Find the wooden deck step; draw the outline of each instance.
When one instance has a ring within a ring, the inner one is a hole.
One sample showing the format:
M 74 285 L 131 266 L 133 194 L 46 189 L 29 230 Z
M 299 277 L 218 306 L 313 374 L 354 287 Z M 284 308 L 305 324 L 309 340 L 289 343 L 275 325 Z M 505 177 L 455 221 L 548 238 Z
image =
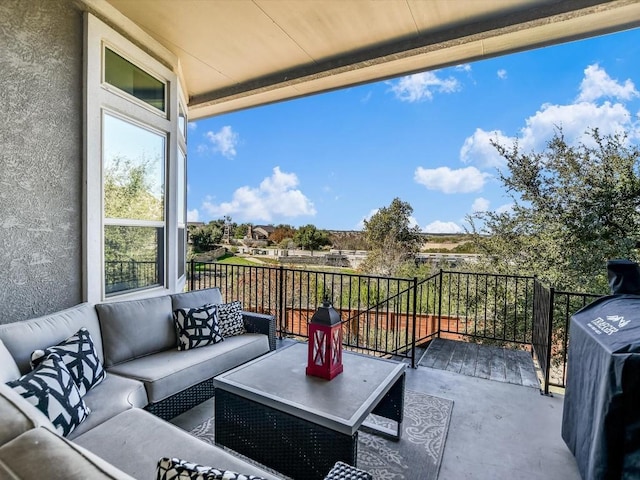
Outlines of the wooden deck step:
M 449 371 L 466 375 L 536 388 L 541 388 L 530 353 L 523 351 L 507 349 L 486 345 L 437 338 L 431 341 L 419 364 L 420 366 Z

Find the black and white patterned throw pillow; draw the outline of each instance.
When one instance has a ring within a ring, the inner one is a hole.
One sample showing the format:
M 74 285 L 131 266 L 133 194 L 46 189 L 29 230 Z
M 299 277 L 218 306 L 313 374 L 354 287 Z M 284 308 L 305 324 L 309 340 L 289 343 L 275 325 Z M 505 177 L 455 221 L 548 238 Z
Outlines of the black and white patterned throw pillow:
M 226 471 L 189 462 L 175 458 L 163 458 L 159 460 L 157 467 L 157 480 L 258 480 L 265 480 L 264 478 L 251 475 L 246 475 L 230 471 Z
M 71 375 L 59 355 L 52 353 L 39 363 L 35 369 L 16 380 L 6 383 L 30 403 L 44 413 L 52 422 L 58 432 L 64 436 L 68 435 L 91 413 L 85 404 Z
M 218 323 L 217 306 L 212 304 L 208 304 L 201 307 L 186 309 L 178 309 L 173 312 L 174 321 L 176 326 L 178 341 L 178 350 L 186 350 L 204 346 L 220 342 L 224 340 Z
M 246 331 L 242 315 L 242 303 L 239 301 L 234 301 L 232 302 L 218 305 L 218 315 L 222 336 L 227 337 L 244 334 Z
M 92 388 L 100 383 L 105 377 L 105 372 L 103 366 L 98 357 L 93 341 L 89 332 L 86 328 L 82 328 L 72 336 L 55 346 L 49 347 L 43 350 L 35 350 L 31 356 L 31 361 L 32 367 L 35 367 L 49 355 L 53 353 L 58 354 L 65 364 L 78 388 L 81 396 L 83 396 Z
M 340 461 L 338 461 L 327 475 L 325 478 L 328 480 L 340 479 L 347 480 L 345 479 L 354 480 L 373 480 L 373 476 L 367 472 Z

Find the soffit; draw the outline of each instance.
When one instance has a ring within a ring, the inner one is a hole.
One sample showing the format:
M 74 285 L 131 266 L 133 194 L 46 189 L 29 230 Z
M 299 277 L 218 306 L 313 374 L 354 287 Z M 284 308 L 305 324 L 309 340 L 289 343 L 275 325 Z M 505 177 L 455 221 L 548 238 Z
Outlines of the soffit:
M 189 116 L 194 119 L 415 72 L 438 68 L 522 50 L 634 27 L 640 25 L 640 1 L 629 0 L 340 0 L 105 0 L 179 59 L 181 73 L 189 99 Z

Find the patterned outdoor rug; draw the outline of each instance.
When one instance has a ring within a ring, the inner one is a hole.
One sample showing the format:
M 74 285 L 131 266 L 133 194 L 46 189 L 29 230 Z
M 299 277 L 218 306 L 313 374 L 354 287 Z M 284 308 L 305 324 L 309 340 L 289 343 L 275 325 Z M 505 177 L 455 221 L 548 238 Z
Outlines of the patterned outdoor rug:
M 438 476 L 453 406 L 453 401 L 417 392 L 405 390 L 405 407 L 402 437 L 398 443 L 379 436 L 363 432 L 359 432 L 358 457 L 358 467 L 371 473 L 377 480 L 435 480 Z M 191 434 L 209 443 L 214 444 L 214 419 L 211 418 L 191 430 Z M 385 426 L 386 419 L 371 415 L 368 421 Z

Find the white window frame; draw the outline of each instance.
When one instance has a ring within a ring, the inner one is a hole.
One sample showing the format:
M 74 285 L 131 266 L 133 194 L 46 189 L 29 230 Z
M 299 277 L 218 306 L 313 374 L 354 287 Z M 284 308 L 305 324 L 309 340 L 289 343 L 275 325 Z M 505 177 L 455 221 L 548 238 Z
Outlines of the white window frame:
M 183 222 L 179 221 L 176 207 L 176 226 L 175 231 L 176 239 L 175 244 L 176 266 L 176 274 L 179 274 L 180 269 L 178 264 L 181 257 L 179 250 L 180 244 L 178 240 L 179 229 L 183 229 L 184 234 L 183 243 L 184 250 L 182 257 L 184 261 L 183 270 L 184 273 L 178 277 L 178 282 L 183 288 L 186 282 L 187 266 L 187 173 L 187 142 L 188 116 L 187 103 L 182 93 L 182 89 L 178 88 L 177 132 L 177 148 L 179 152 L 177 155 L 175 165 L 176 191 L 177 193 L 181 191 L 177 184 L 180 178 L 177 169 L 179 168 L 178 164 L 181 160 L 180 154 L 181 152 L 184 160 L 183 171 L 183 177 L 184 183 L 182 187 L 183 197 L 182 203 L 183 213 Z M 184 116 L 184 128 L 180 128 L 179 116 Z M 180 206 L 180 201 L 176 196 L 176 206 Z
M 178 113 L 179 103 L 183 103 L 183 113 L 186 109 L 177 75 L 172 70 L 142 49 L 90 13 L 85 13 L 84 83 L 85 87 L 84 201 L 83 236 L 83 299 L 91 303 L 148 297 L 181 291 L 184 287 L 186 276 L 178 278 L 177 205 L 177 168 L 179 144 L 186 154 L 186 140 L 179 133 Z M 123 292 L 106 297 L 104 274 L 104 225 L 102 139 L 102 111 L 116 114 L 166 135 L 164 246 L 164 278 L 161 286 Z M 165 111 L 163 112 L 103 81 L 104 51 L 105 45 L 137 66 L 165 83 Z

